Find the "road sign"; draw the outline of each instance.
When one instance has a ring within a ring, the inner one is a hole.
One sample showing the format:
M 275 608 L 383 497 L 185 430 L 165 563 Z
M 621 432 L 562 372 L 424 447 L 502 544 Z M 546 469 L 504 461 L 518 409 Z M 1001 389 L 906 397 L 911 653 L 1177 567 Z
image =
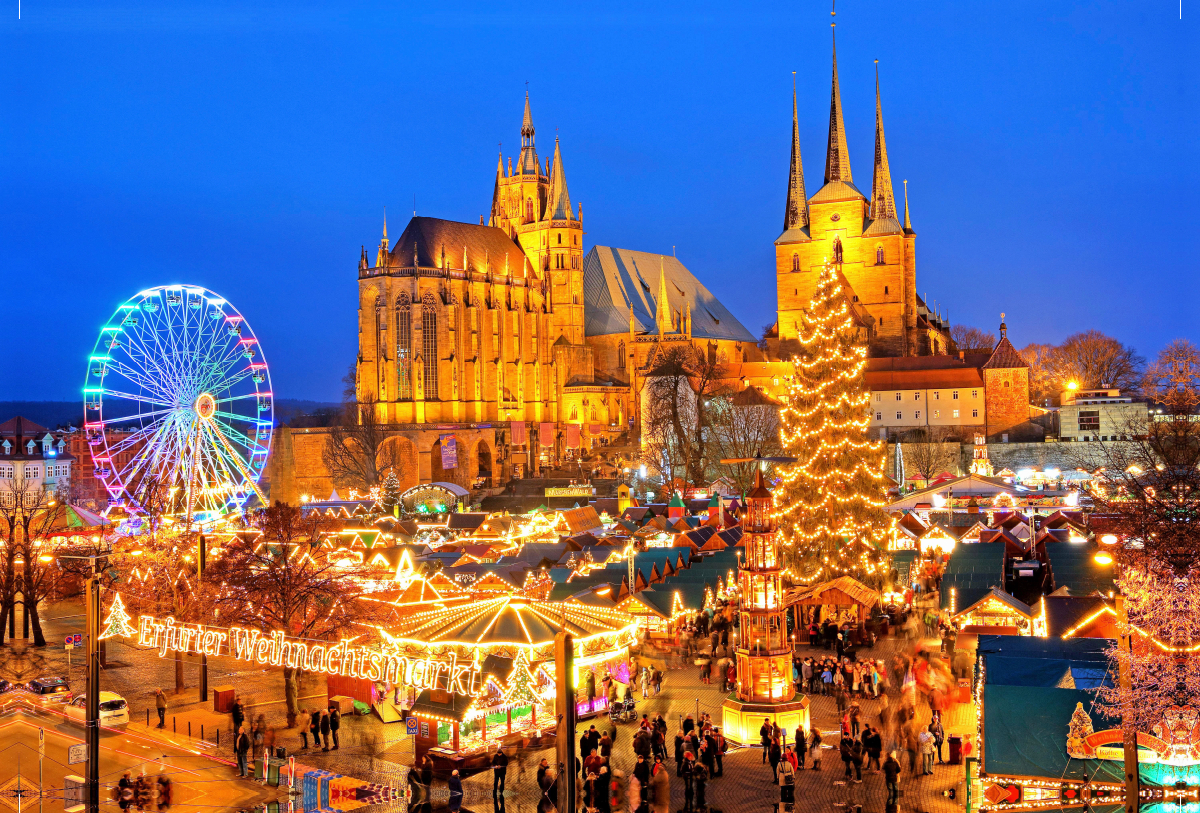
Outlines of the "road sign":
M 83 637 L 82 633 L 75 633 L 72 637 L 72 644 L 77 647 L 82 644 Z
M 418 733 L 418 726 L 419 722 L 417 717 L 410 717 L 406 719 L 406 735 L 411 736 L 416 736 Z
M 86 743 L 79 743 L 68 746 L 68 764 L 80 764 L 87 762 L 87 748 Z

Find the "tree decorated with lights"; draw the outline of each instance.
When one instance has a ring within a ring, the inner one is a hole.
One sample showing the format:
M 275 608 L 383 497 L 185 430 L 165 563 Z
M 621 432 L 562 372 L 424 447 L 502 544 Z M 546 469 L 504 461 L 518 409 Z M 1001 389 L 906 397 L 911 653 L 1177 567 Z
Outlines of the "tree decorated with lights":
M 779 530 L 793 578 L 806 583 L 848 574 L 865 582 L 879 584 L 884 568 L 883 559 L 889 522 L 883 509 L 886 490 L 884 443 L 868 440 L 869 394 L 862 379 L 868 350 L 857 334 L 840 274 L 828 264 L 821 272 L 813 298 L 805 312 L 799 336 L 802 351 L 793 362 L 794 370 L 780 415 L 780 436 L 783 454 L 797 458 L 795 464 L 780 466 L 781 481 L 774 493 Z
M 394 469 L 389 471 L 384 481 L 380 498 L 380 506 L 388 513 L 398 516 L 398 509 L 400 502 L 400 486 Z
M 137 634 L 137 630 L 129 624 L 131 618 L 125 608 L 120 594 L 116 594 L 110 608 L 109 614 L 105 620 L 106 627 L 99 637 L 100 640 L 116 637 L 130 637 Z
M 537 692 L 537 680 L 530 668 L 529 659 L 523 649 L 519 649 L 507 681 L 505 691 L 505 702 L 516 708 L 538 704 L 541 700 Z

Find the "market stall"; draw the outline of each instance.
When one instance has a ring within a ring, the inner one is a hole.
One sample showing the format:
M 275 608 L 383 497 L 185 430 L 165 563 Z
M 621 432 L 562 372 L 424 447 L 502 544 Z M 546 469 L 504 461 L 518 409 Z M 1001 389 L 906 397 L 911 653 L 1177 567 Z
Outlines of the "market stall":
M 785 605 L 791 609 L 797 641 L 809 642 L 809 628 L 814 623 L 819 627 L 827 620 L 832 621 L 841 629 L 849 630 L 852 643 L 861 644 L 866 634 L 866 623 L 872 612 L 880 604 L 881 594 L 849 576 L 843 576 L 835 579 L 806 587 L 795 588 L 788 592 Z

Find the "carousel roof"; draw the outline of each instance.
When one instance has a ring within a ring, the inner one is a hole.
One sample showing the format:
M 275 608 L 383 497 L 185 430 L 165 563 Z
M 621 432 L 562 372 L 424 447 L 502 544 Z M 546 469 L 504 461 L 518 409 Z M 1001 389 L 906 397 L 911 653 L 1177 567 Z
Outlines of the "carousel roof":
M 110 524 L 109 520 L 93 512 L 79 506 L 67 503 L 63 503 L 49 509 L 52 513 L 50 519 L 41 531 L 48 535 L 71 534 L 85 534 Z
M 557 632 L 566 631 L 578 638 L 623 630 L 635 621 L 632 616 L 614 609 L 585 605 L 576 601 L 539 601 L 517 596 L 508 595 L 474 602 L 466 606 L 451 607 L 413 614 L 390 625 L 389 634 L 396 637 L 414 639 L 436 643 L 489 644 L 496 643 L 541 644 L 552 643 Z

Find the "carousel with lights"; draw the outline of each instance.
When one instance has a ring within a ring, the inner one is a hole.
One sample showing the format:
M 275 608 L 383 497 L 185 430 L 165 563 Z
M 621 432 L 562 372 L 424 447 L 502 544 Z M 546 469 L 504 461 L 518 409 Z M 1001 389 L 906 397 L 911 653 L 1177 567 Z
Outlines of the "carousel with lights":
M 746 498 L 743 521 L 746 557 L 739 571 L 739 615 L 740 633 L 736 649 L 737 689 L 723 704 L 723 729 L 726 736 L 740 743 L 753 743 L 759 740 L 758 730 L 766 717 L 786 732 L 798 727 L 809 728 L 809 699 L 802 694 L 797 699 L 792 677 L 793 643 L 787 632 L 785 597 L 771 492 L 765 487 L 760 466 L 756 474 L 754 486 Z
M 436 574 L 429 582 L 417 576 L 394 604 L 393 617 L 377 629 L 385 653 L 408 667 L 389 681 L 377 707 L 385 721 L 415 719 L 417 760 L 429 755 L 439 775 L 456 768 L 464 775 L 483 769 L 497 747 L 541 747 L 552 743 L 555 730 L 555 687 L 554 638 L 563 630 L 573 635 L 577 716 L 584 717 L 606 711 L 605 678 L 629 684 L 629 649 L 636 641 L 637 619 L 610 606 L 586 604 L 578 600 L 546 601 L 536 597 L 538 591 L 515 587 L 490 574 L 469 585 L 458 585 Z

